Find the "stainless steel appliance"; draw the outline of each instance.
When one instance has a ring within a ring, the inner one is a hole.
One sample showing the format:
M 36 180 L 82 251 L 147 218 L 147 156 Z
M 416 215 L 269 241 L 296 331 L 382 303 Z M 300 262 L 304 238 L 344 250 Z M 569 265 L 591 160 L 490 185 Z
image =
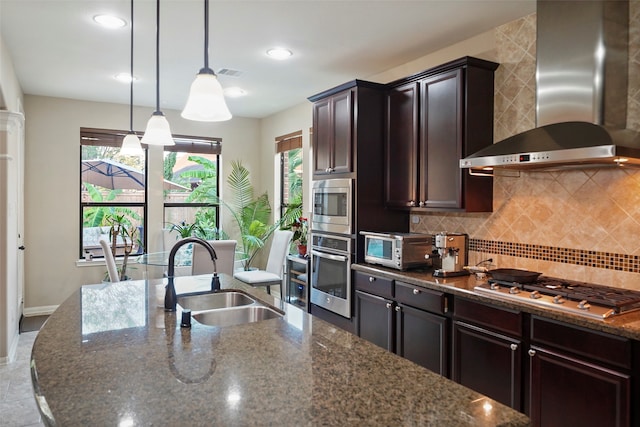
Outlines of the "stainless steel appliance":
M 590 1 L 537 1 L 537 67 L 536 102 L 537 128 L 503 140 L 460 160 L 460 167 L 479 170 L 492 168 L 529 169 L 554 169 L 601 166 L 640 165 L 640 138 L 637 132 L 625 128 L 627 115 L 626 103 L 628 75 L 629 5 L 627 1 L 594 0 Z
M 436 269 L 433 274 L 436 277 L 447 277 L 467 275 L 470 273 L 464 267 L 466 264 L 468 256 L 468 235 L 461 233 L 454 233 L 442 232 L 435 235 L 435 246 L 440 256 L 441 262 L 440 268 Z
M 323 231 L 344 234 L 352 234 L 352 211 L 353 201 L 352 197 L 353 179 L 327 179 L 313 182 L 312 196 L 313 210 L 311 229 L 315 231 Z
M 351 285 L 351 273 L 350 269 L 352 253 L 352 241 L 350 237 L 331 235 L 319 233 L 312 233 L 311 260 L 311 303 L 348 318 L 351 317 L 352 296 Z
M 404 270 L 411 268 L 428 267 L 432 265 L 433 240 L 433 236 L 429 234 L 409 233 L 382 233 L 361 231 L 360 234 L 364 236 L 364 259 L 366 263 L 376 264 L 395 269 Z
M 568 280 L 545 276 L 541 276 L 529 283 L 521 283 L 505 280 L 490 279 L 485 283 L 479 285 L 474 288 L 478 293 L 521 302 L 527 304 L 571 313 L 576 315 L 604 320 L 611 317 L 640 309 L 640 292 L 632 290 Z

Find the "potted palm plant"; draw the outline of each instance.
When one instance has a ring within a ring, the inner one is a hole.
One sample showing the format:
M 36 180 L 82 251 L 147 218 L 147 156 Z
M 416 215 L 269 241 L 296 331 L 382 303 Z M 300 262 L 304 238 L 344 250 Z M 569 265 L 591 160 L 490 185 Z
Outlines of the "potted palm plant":
M 264 246 L 266 241 L 279 226 L 280 222 L 269 225 L 272 213 L 267 192 L 255 197 L 255 192 L 250 180 L 250 173 L 239 160 L 231 163 L 232 169 L 227 179 L 231 197 L 228 202 L 218 198 L 218 202 L 227 208 L 239 230 L 240 238 L 240 245 L 239 249 L 242 253 L 244 269 L 247 270 L 251 268 L 251 264 L 254 260 L 260 249 Z

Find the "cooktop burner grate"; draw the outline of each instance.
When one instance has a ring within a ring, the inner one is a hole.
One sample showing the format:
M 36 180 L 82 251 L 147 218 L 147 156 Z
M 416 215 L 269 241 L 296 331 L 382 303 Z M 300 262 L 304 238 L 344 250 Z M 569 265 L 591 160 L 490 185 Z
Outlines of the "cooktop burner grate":
M 570 300 L 577 301 L 585 301 L 589 303 L 611 308 L 620 313 L 640 308 L 640 291 L 616 288 L 606 286 L 574 281 L 565 280 L 542 276 L 537 281 L 526 284 L 521 284 L 513 282 L 507 282 L 490 279 L 488 283 L 496 283 L 505 286 L 518 288 L 530 292 L 537 291 L 542 294 L 557 296 Z

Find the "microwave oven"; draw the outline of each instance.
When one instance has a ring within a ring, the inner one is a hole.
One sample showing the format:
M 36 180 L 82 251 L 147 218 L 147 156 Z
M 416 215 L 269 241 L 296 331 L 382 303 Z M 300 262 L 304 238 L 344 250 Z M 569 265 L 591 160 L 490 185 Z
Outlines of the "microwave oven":
M 433 236 L 429 234 L 411 233 L 382 233 L 362 231 L 359 233 L 364 236 L 364 261 L 368 263 L 380 265 L 391 268 L 402 270 L 413 268 L 432 267 L 433 249 Z
M 311 227 L 312 231 L 320 231 L 344 234 L 352 234 L 352 229 L 353 201 L 352 197 L 353 179 L 326 179 L 314 181 L 312 191 L 312 212 Z

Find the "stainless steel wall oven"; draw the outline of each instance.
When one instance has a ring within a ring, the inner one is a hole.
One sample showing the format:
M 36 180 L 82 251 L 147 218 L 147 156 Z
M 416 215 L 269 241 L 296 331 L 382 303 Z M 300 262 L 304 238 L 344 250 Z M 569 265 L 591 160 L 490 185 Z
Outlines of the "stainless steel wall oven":
M 351 285 L 351 273 L 350 268 L 352 257 L 352 239 L 348 236 L 339 236 L 313 232 L 312 236 L 311 257 L 311 303 L 348 318 L 351 317 L 352 296 Z
M 353 203 L 352 195 L 353 179 L 325 179 L 327 180 L 314 181 L 313 186 L 312 195 L 313 211 L 311 229 L 317 231 L 321 231 L 344 234 L 352 234 L 352 229 L 353 213 L 352 209 Z

